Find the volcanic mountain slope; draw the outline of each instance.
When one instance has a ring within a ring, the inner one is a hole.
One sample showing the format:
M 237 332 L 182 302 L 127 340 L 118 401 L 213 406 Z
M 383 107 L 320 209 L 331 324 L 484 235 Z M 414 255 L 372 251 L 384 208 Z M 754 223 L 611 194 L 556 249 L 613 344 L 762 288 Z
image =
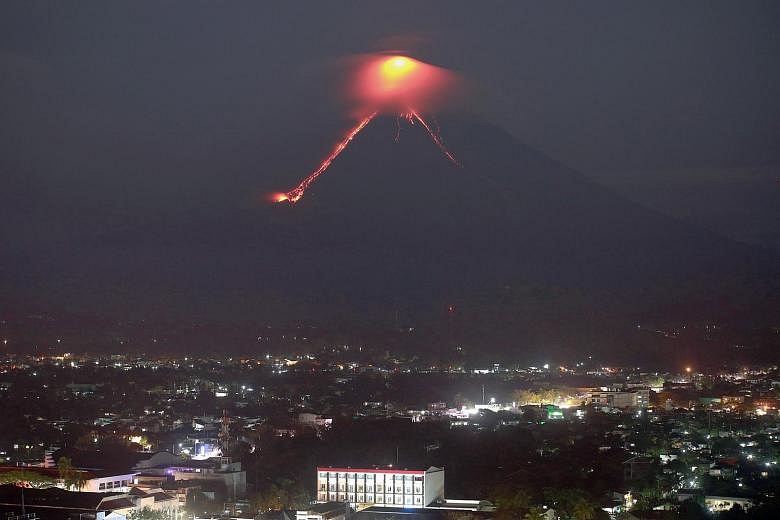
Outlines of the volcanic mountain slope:
M 160 162 L 154 176 L 119 164 L 111 182 L 96 183 L 104 169 L 84 170 L 81 183 L 71 182 L 82 165 L 65 162 L 62 184 L 31 195 L 26 178 L 3 202 L 9 205 L 35 203 L 36 213 L 14 227 L 17 246 L 3 252 L 0 300 L 57 313 L 57 308 L 123 317 L 180 319 L 188 323 L 210 320 L 322 324 L 322 330 L 366 330 L 376 345 L 388 344 L 388 328 L 396 324 L 417 328 L 410 348 L 418 353 L 459 344 L 510 353 L 548 352 L 553 345 L 580 350 L 609 343 L 651 352 L 633 337 L 638 323 L 686 320 L 694 310 L 702 320 L 728 319 L 742 324 L 760 320 L 776 326 L 778 259 L 768 253 L 695 228 L 632 203 L 532 149 L 495 126 L 470 117 L 441 120 L 442 138 L 464 166 L 460 169 L 445 158 L 420 125 L 403 125 L 397 142 L 395 118 L 379 117 L 366 127 L 297 204 L 242 204 L 254 189 L 265 193 L 292 187 L 308 172 L 298 167 L 305 152 L 314 168 L 318 157 L 312 150 L 320 140 L 304 133 L 275 146 L 258 147 L 250 134 L 243 143 L 213 148 L 185 162 Z M 450 323 L 445 309 L 453 302 L 457 310 Z M 256 335 L 248 334 L 249 350 L 257 348 Z M 80 216 L 72 214 L 72 204 L 81 206 Z M 688 357 L 677 341 L 672 348 Z
M 451 294 L 464 294 L 481 287 L 497 287 L 518 282 L 583 288 L 616 289 L 682 284 L 694 279 L 710 281 L 738 275 L 765 276 L 771 271 L 772 258 L 752 248 L 691 227 L 626 200 L 521 143 L 500 129 L 470 117 L 442 121 L 442 137 L 464 166 L 459 169 L 442 155 L 420 126 L 402 126 L 399 141 L 394 141 L 395 121 L 382 116 L 371 123 L 296 205 L 268 207 L 264 229 L 269 280 L 305 294 L 335 293 L 348 299 L 397 301 Z
M 678 307 L 663 307 L 681 298 L 668 288 L 685 287 L 688 294 L 705 295 L 726 282 L 740 290 L 745 302 L 761 302 L 778 278 L 778 259 L 758 250 L 688 226 L 628 201 L 523 144 L 497 127 L 471 117 L 441 120 L 442 138 L 464 166 L 460 169 L 445 158 L 420 125 L 403 125 L 397 142 L 395 118 L 379 117 L 366 127 L 297 204 L 242 204 L 253 190 L 269 192 L 292 187 L 308 172 L 300 166 L 302 154 L 311 154 L 309 168 L 316 167 L 316 138 L 303 134 L 273 147 L 258 147 L 254 136 L 246 136 L 246 144 L 216 147 L 187 162 L 161 160 L 154 175 L 120 163 L 110 182 L 96 183 L 105 170 L 65 161 L 63 183 L 30 194 L 26 177 L 4 202 L 11 205 L 33 203 L 36 210 L 28 220 L 13 226 L 16 246 L 4 252 L 1 298 L 13 303 L 18 300 L 56 313 L 57 307 L 135 317 L 255 319 L 272 323 L 333 317 L 381 319 L 392 324 L 395 309 L 435 313 L 455 301 L 463 321 L 470 314 L 474 331 L 483 327 L 504 328 L 509 336 L 543 319 L 557 329 L 574 315 L 593 323 L 604 308 L 646 316 L 651 299 L 655 308 L 676 316 Z M 719 292 L 735 300 L 734 290 Z M 702 295 L 694 306 L 704 308 Z M 422 318 L 409 323 L 421 328 Z

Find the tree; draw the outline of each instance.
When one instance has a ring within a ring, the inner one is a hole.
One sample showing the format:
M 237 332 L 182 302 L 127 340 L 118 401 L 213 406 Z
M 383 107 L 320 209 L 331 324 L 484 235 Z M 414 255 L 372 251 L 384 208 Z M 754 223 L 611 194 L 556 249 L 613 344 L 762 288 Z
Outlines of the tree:
M 0 474 L 0 484 L 13 484 L 20 487 L 27 487 L 39 489 L 53 486 L 57 482 L 53 478 L 36 472 L 20 469 Z
M 59 472 L 59 477 L 66 489 L 75 489 L 80 491 L 86 485 L 86 479 L 83 471 L 73 468 L 71 459 L 67 457 L 60 457 L 57 464 Z
M 574 520 L 592 520 L 595 516 L 595 506 L 584 496 L 579 496 L 574 501 L 571 507 L 571 515 Z
M 521 389 L 514 392 L 514 398 L 518 405 L 522 406 L 526 405 L 535 404 L 539 404 L 541 401 L 541 396 L 537 393 L 530 390 Z
M 282 479 L 277 483 L 272 483 L 264 488 L 253 496 L 251 502 L 255 511 L 260 512 L 276 511 L 284 509 L 302 509 L 308 505 L 308 496 L 305 490 L 301 485 L 290 479 Z
M 531 497 L 525 490 L 514 490 L 502 489 L 494 497 L 494 502 L 496 506 L 495 517 L 500 520 L 517 519 L 523 518 L 523 516 L 530 508 Z
M 688 499 L 681 503 L 678 509 L 678 515 L 680 519 L 687 520 L 703 520 L 709 517 L 704 507 L 694 499 Z
M 168 520 L 168 516 L 165 512 L 157 510 L 152 509 L 148 507 L 144 507 L 143 509 L 131 511 L 127 516 L 128 520 Z
M 659 487 L 660 486 L 649 486 L 639 490 L 634 490 L 632 494 L 636 497 L 637 501 L 632 510 L 640 512 L 647 512 L 652 510 L 657 505 L 661 503 L 663 499 L 663 495 Z
M 582 490 L 576 489 L 565 489 L 561 490 L 553 489 L 547 489 L 545 492 L 546 498 L 561 517 L 574 520 L 591 520 L 595 518 L 596 507 L 586 494 Z
M 251 500 L 253 509 L 258 513 L 263 513 L 274 510 L 281 510 L 283 506 L 282 490 L 275 484 L 271 484 L 254 495 Z
M 523 520 L 543 520 L 546 518 L 544 509 L 535 505 L 528 509 L 528 510 L 523 517 Z

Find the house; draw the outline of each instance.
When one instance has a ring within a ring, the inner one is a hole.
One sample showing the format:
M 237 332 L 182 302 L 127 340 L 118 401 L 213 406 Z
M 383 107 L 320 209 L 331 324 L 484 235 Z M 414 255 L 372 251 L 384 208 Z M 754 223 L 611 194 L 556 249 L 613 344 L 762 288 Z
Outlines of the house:
M 74 470 L 74 478 L 80 481 L 80 486 L 71 486 L 71 491 L 95 492 L 115 492 L 123 493 L 128 491 L 133 484 L 137 473 L 125 471 L 79 470 Z M 26 472 L 30 472 L 51 479 L 57 487 L 65 489 L 65 485 L 61 478 L 59 469 L 30 466 L 22 468 L 14 466 L 4 466 L 0 468 L 0 473 L 4 473 L 18 471 L 22 469 Z
M 135 509 L 139 510 L 146 509 L 163 513 L 165 517 L 173 519 L 177 518 L 179 507 L 179 501 L 176 496 L 165 492 L 160 488 L 155 488 L 148 490 L 144 490 L 137 488 L 132 488 L 126 496 L 133 504 Z
M 624 470 L 624 478 L 628 481 L 636 480 L 644 477 L 650 474 L 656 461 L 653 458 L 640 456 L 636 456 L 623 462 Z
M 754 505 L 753 499 L 745 496 L 740 497 L 711 495 L 705 495 L 703 499 L 705 507 L 712 511 L 719 512 L 728 510 L 737 505 L 741 506 L 745 511 Z M 677 495 L 678 501 L 682 502 L 689 499 L 694 499 L 702 496 L 690 491 L 682 490 Z
M 737 465 L 738 462 L 736 458 L 729 458 L 727 459 L 721 459 L 713 463 L 709 467 L 708 475 L 722 479 L 731 480 L 735 478 Z
M 344 520 L 349 517 L 354 512 L 348 504 L 340 502 L 325 502 L 309 506 L 306 510 L 298 510 L 296 513 L 296 520 Z
M 12 485 L 0 485 L 0 515 L 4 516 L 25 514 L 33 514 L 44 520 L 59 520 L 66 519 L 81 520 L 89 518 L 97 520 L 125 520 L 127 513 L 134 509 L 134 503 L 121 494 L 116 494 L 68 491 L 55 487 L 42 489 L 28 488 L 23 488 Z

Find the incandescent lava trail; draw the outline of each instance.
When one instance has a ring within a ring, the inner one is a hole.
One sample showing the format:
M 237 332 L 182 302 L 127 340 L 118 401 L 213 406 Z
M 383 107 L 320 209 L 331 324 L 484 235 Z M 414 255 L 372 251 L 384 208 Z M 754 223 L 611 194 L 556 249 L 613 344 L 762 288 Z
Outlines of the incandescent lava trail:
M 379 113 L 375 111 L 371 114 L 360 121 L 334 149 L 321 163 L 319 167 L 305 178 L 293 189 L 285 193 L 276 195 L 274 198 L 276 202 L 288 201 L 293 204 L 299 201 L 304 194 L 307 188 L 321 175 L 326 171 L 331 164 L 347 147 L 357 134 L 365 128 L 372 119 Z
M 406 56 L 373 55 L 362 58 L 350 80 L 350 88 L 346 89 L 361 114 L 369 114 L 362 118 L 335 147 L 313 172 L 306 177 L 295 187 L 289 191 L 272 195 L 272 200 L 277 203 L 286 202 L 294 205 L 301 199 L 311 184 L 329 168 L 332 163 L 348 146 L 353 139 L 380 113 L 397 115 L 397 122 L 395 140 L 399 139 L 401 118 L 411 124 L 420 123 L 443 154 L 455 165 L 463 167 L 444 144 L 438 129 L 434 130 L 420 114 L 419 108 L 429 111 L 442 104 L 442 100 L 450 96 L 454 79 L 453 75 L 445 70 Z
M 462 165 L 445 146 L 438 132 L 433 131 L 427 122 L 421 117 L 417 111 L 410 110 L 409 114 L 423 126 L 440 150 L 451 162 L 459 167 L 462 167 Z

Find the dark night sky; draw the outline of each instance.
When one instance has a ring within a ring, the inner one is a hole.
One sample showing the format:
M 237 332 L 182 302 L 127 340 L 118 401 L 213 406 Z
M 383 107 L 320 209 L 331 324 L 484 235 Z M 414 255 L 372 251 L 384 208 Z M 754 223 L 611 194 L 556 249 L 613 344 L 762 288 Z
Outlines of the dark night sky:
M 143 273 L 125 280 L 123 270 L 135 264 L 161 265 L 165 274 L 148 277 L 150 287 L 162 276 L 175 276 L 184 263 L 204 261 L 232 250 L 228 234 L 220 242 L 182 244 L 181 222 L 208 217 L 218 220 L 235 208 L 251 213 L 257 195 L 280 188 L 278 179 L 304 175 L 347 123 L 326 84 L 326 65 L 351 54 L 378 51 L 403 41 L 416 57 L 460 72 L 477 86 L 465 109 L 502 127 L 527 144 L 649 206 L 739 240 L 779 248 L 780 104 L 780 3 L 771 1 L 567 2 L 382 2 L 3 2 L 0 8 L 0 180 L 2 287 L 10 298 L 43 305 L 53 300 L 101 310 L 110 299 L 126 297 L 114 288 L 144 282 Z M 220 293 L 220 269 L 199 269 L 210 277 L 201 298 Z M 151 288 L 135 304 L 169 298 Z M 229 253 L 228 266 L 241 265 L 240 253 Z M 180 248 L 167 262 L 170 247 Z

